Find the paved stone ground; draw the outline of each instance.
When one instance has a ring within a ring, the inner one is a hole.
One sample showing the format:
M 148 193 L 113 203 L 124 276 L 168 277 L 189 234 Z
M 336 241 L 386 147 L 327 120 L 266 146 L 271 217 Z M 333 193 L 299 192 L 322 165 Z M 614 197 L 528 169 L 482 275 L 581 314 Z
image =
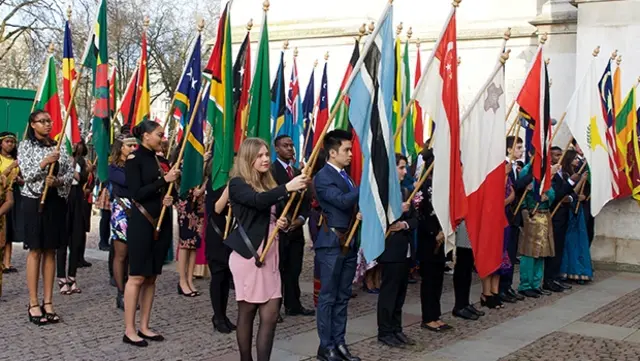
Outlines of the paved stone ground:
M 377 296 L 360 292 L 350 303 L 347 339 L 353 352 L 368 361 L 397 360 L 409 361 L 484 360 L 534 361 L 543 360 L 640 360 L 640 304 L 636 301 L 640 295 L 640 276 L 604 272 L 597 272 L 597 281 L 588 286 L 576 286 L 568 292 L 509 305 L 505 309 L 488 311 L 486 316 L 475 322 L 452 319 L 450 312 L 453 301 L 451 276 L 445 276 L 445 288 L 442 300 L 444 320 L 455 327 L 453 331 L 437 334 L 419 328 L 420 314 L 419 285 L 410 285 L 404 313 L 405 332 L 419 343 L 415 346 L 404 349 L 391 349 L 377 342 L 375 316 Z M 0 323 L 3 335 L 0 339 L 0 360 L 238 360 L 235 335 L 222 335 L 212 331 L 211 314 L 207 280 L 197 280 L 196 285 L 204 294 L 200 297 L 189 299 L 176 294 L 178 276 L 173 265 L 165 266 L 163 275 L 159 277 L 151 326 L 167 338 L 166 342 L 153 344 L 144 350 L 124 345 L 121 341 L 123 330 L 122 313 L 115 308 L 115 289 L 109 286 L 105 253 L 90 249 L 86 253 L 94 267 L 78 270 L 78 281 L 83 293 L 70 296 L 54 295 L 54 303 L 63 320 L 61 324 L 38 327 L 27 322 L 26 311 L 28 298 L 25 284 L 25 252 L 16 246 L 13 263 L 21 272 L 4 276 L 3 295 L 0 299 Z M 273 360 L 311 360 L 317 346 L 315 318 L 290 317 L 278 326 Z M 506 341 L 499 357 L 481 356 L 483 347 L 493 348 L 491 332 L 528 329 L 528 325 L 556 321 L 562 314 L 567 302 L 576 305 L 578 312 L 554 329 L 540 331 L 538 326 L 530 326 L 537 333 L 514 345 Z M 302 280 L 303 304 L 312 305 L 312 252 L 306 251 Z M 95 216 L 87 247 L 95 248 L 97 244 L 97 218 Z M 478 351 L 477 355 L 465 356 L 455 348 L 469 349 L 465 343 L 473 343 Z M 475 279 L 471 299 L 477 301 L 479 285 Z M 232 301 L 229 308 L 229 318 L 236 319 L 236 308 Z M 523 320 L 521 329 L 513 325 L 516 320 Z

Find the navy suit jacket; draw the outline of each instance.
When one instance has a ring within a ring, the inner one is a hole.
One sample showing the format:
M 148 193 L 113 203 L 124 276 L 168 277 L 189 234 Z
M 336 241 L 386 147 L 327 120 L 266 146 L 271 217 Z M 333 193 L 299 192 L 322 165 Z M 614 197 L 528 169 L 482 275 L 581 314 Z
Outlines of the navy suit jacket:
M 324 219 L 328 227 L 320 227 L 318 238 L 314 245 L 315 249 L 331 247 L 340 247 L 338 236 L 334 232 L 326 228 L 334 228 L 342 232 L 347 232 L 354 217 L 354 208 L 358 205 L 359 192 L 358 188 L 350 190 L 347 182 L 332 165 L 326 164 L 316 175 L 314 179 L 314 186 L 317 200 L 323 213 Z M 352 245 L 356 243 L 352 241 Z

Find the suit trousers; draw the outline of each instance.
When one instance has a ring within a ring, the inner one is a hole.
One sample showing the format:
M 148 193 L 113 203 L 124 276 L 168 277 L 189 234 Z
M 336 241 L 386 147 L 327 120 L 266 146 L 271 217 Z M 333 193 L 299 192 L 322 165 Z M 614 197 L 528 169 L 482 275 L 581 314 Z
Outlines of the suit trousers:
M 318 299 L 318 306 L 316 314 L 317 326 L 321 348 L 332 349 L 342 344 L 346 344 L 345 338 L 347 319 L 347 309 L 352 290 L 352 282 L 355 277 L 357 253 L 352 249 L 344 256 L 340 247 L 316 249 L 316 256 L 320 270 L 321 287 Z
M 404 262 L 384 263 L 380 264 L 382 274 L 382 278 L 377 308 L 378 336 L 381 337 L 397 333 L 402 331 L 402 308 L 405 302 L 408 283 L 409 259 Z
M 453 280 L 455 299 L 455 303 L 454 310 L 460 310 L 469 306 L 470 291 L 472 280 L 472 276 L 474 263 L 474 259 L 472 249 L 470 248 L 456 247 L 456 261 L 454 271 Z
M 300 310 L 302 306 L 300 301 L 301 293 L 299 282 L 299 278 L 302 271 L 303 258 L 304 254 L 304 235 L 301 239 L 291 240 L 288 244 L 280 243 L 279 266 L 282 283 L 283 293 L 283 302 L 286 310 Z
M 499 291 L 501 292 L 505 292 L 512 288 L 513 282 L 513 276 L 515 266 L 517 259 L 518 242 L 520 230 L 518 226 L 510 226 L 509 238 L 507 241 L 507 252 L 512 265 L 515 265 L 506 272 L 500 276 Z
M 422 314 L 422 321 L 426 323 L 439 320 L 441 315 L 441 308 L 440 301 L 443 287 L 444 271 L 445 262 L 439 261 L 427 260 L 420 263 L 421 286 L 420 291 Z
M 565 242 L 568 225 L 568 221 L 560 224 L 556 222 L 553 223 L 555 255 L 554 257 L 546 257 L 544 260 L 544 282 L 549 282 L 560 279 L 560 271 L 564 252 Z

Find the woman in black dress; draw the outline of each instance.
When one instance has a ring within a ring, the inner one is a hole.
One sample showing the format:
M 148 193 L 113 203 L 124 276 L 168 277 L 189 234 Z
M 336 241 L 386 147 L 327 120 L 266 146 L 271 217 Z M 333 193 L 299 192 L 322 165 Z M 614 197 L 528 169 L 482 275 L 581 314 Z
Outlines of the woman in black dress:
M 155 155 L 161 149 L 163 130 L 158 123 L 145 120 L 133 129 L 133 134 L 140 143 L 139 148 L 128 157 L 125 166 L 126 184 L 131 198 L 132 206 L 127 229 L 127 241 L 129 261 L 129 277 L 125 287 L 125 331 L 123 342 L 142 347 L 149 345 L 146 340 L 159 341 L 164 340 L 163 336 L 150 331 L 149 322 L 155 289 L 156 276 L 161 273 L 164 260 L 172 240 L 172 212 L 173 196 L 166 196 L 168 185 L 177 179 L 180 173 L 176 168 L 165 171 L 169 165 Z M 155 235 L 156 223 L 164 206 L 169 207 L 165 214 L 159 234 Z M 140 330 L 136 331 L 135 316 L 138 300 L 140 300 Z
M 60 322 L 60 317 L 55 313 L 52 303 L 55 272 L 55 252 L 66 239 L 66 201 L 73 177 L 72 163 L 66 152 L 57 151 L 55 142 L 50 136 L 52 121 L 48 113 L 38 110 L 30 114 L 26 139 L 19 144 L 18 158 L 25 183 L 21 191 L 23 197 L 22 212 L 24 216 L 24 248 L 29 250 L 27 258 L 27 283 L 29 290 L 29 304 L 28 315 L 31 322 L 39 325 Z M 43 289 L 44 297 L 42 307 L 38 301 L 38 277 L 41 272 L 43 277 Z M 49 187 L 44 205 L 40 211 L 41 197 L 46 183 Z M 51 166 L 55 167 L 52 176 L 47 175 Z
M 67 201 L 67 237 L 60 247 L 57 252 L 57 273 L 59 290 L 62 295 L 70 295 L 76 293 L 81 293 L 81 289 L 77 286 L 76 277 L 76 273 L 81 257 L 81 253 L 86 241 L 86 225 L 88 222 L 86 209 L 88 205 L 84 192 L 84 188 L 88 179 L 88 170 L 85 158 L 87 151 L 84 141 L 81 141 L 75 145 L 73 154 L 74 158 L 74 172 L 72 184 Z M 67 246 L 69 250 L 68 259 L 69 257 L 68 272 L 65 272 L 67 256 Z

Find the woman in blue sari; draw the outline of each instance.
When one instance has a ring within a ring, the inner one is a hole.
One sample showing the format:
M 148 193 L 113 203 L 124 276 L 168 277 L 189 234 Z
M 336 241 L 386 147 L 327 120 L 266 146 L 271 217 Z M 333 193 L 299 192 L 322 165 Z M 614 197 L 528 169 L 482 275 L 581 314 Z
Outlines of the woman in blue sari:
M 577 206 L 578 202 L 586 200 L 582 190 L 587 179 L 586 171 L 574 189 L 581 191 L 577 199 L 573 199 L 572 206 L 572 210 L 569 214 L 569 223 L 567 231 L 561 269 L 562 276 L 581 284 L 593 280 L 593 272 L 589 247 L 589 240 L 582 206 Z M 579 160 L 576 156 L 572 158 L 564 159 L 562 167 L 563 171 L 570 176 L 579 170 L 577 170 Z

